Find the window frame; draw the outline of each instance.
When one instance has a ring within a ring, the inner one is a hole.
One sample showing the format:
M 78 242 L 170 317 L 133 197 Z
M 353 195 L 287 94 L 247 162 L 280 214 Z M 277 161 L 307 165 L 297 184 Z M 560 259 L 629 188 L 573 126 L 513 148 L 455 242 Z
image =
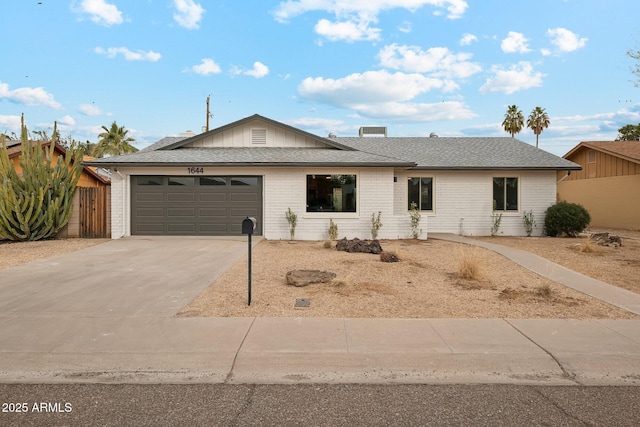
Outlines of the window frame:
M 409 192 L 410 186 L 409 181 L 413 179 L 419 179 L 419 202 L 418 206 L 420 212 L 429 213 L 435 213 L 435 199 L 434 195 L 435 191 L 435 184 L 436 180 L 434 175 L 420 175 L 416 176 L 414 175 L 412 176 L 407 176 L 407 186 L 406 191 L 407 201 L 406 199 L 407 212 L 411 211 L 410 210 L 410 199 Z M 431 209 L 422 209 L 422 179 L 426 178 L 431 179 L 431 189 L 430 193 L 431 203 Z
M 360 183 L 360 175 L 358 172 L 351 170 L 337 172 L 331 170 L 329 171 L 325 170 L 321 171 L 313 170 L 305 171 L 303 176 L 304 184 L 304 211 L 303 216 L 309 218 L 326 218 L 330 217 L 335 218 L 359 218 L 360 200 L 360 191 L 358 191 Z M 337 175 L 343 176 L 347 175 L 355 177 L 355 211 L 314 210 L 309 210 L 309 198 L 308 180 L 310 176 L 332 176 Z
M 520 180 L 521 182 L 520 176 L 516 175 L 503 176 L 492 176 L 491 182 L 492 202 L 492 211 L 507 214 L 513 213 L 514 214 L 518 214 L 520 211 L 521 202 L 520 199 Z M 516 209 L 508 209 L 508 187 L 507 180 L 514 179 L 516 180 L 515 192 L 516 190 Z M 497 202 L 495 196 L 495 179 L 502 179 L 504 184 L 503 185 L 504 190 L 503 195 L 503 205 L 501 209 L 497 207 Z

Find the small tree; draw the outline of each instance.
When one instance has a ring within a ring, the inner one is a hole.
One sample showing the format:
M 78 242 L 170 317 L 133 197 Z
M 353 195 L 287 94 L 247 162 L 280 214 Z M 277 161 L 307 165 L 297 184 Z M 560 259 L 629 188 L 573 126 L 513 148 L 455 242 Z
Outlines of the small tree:
M 530 237 L 533 231 L 533 228 L 536 227 L 536 222 L 535 222 L 533 210 L 529 210 L 531 211 L 524 211 L 522 219 L 523 219 L 523 223 L 525 230 L 527 236 Z
M 373 212 L 371 218 L 372 227 L 371 225 L 371 230 L 372 240 L 376 240 L 377 239 L 379 230 L 382 226 L 383 225 L 381 221 L 381 213 L 379 210 L 377 216 Z
M 0 237 L 17 241 L 40 240 L 55 236 L 68 222 L 72 212 L 71 200 L 82 171 L 82 151 L 73 146 L 66 150 L 65 156 L 59 156 L 55 164 L 52 164 L 58 135 L 56 122 L 54 125 L 53 135 L 48 148 L 44 148 L 45 141 L 29 141 L 28 132 L 22 115 L 21 124 L 21 152 L 19 163 L 22 170 L 22 177 L 18 174 L 9 158 L 4 136 L 0 136 L 2 148 L 0 152 Z
M 285 214 L 285 216 L 289 224 L 290 238 L 292 241 L 294 238 L 295 234 L 295 230 L 297 223 L 297 214 L 294 212 L 289 208 Z
M 618 135 L 616 139 L 618 141 L 636 141 L 640 140 L 640 123 L 637 125 L 628 124 L 618 129 Z
M 418 239 L 422 231 L 420 228 L 421 215 L 419 210 L 417 209 L 417 205 L 414 201 L 410 205 L 410 209 L 409 213 L 411 222 L 411 238 Z
M 338 227 L 336 223 L 335 224 L 331 218 L 330 219 L 328 230 L 329 238 L 332 240 L 336 240 L 338 236 Z

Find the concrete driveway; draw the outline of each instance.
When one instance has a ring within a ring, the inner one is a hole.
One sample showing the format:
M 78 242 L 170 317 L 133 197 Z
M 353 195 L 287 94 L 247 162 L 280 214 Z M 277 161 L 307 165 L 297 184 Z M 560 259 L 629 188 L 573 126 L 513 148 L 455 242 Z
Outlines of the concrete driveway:
M 247 254 L 246 238 L 139 237 L 115 240 L 75 252 L 0 271 L 0 312 L 5 315 L 74 316 L 102 317 L 107 316 L 172 316 L 232 265 Z

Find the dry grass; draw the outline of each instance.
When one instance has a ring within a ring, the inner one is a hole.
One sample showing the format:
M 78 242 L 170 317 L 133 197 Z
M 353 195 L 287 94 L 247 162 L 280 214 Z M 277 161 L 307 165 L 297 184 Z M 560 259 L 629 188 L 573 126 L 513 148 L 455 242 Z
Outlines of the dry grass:
M 600 247 L 589 237 L 582 242 L 583 243 L 578 244 L 577 248 L 580 253 L 585 253 L 589 254 L 598 253 L 600 252 Z
M 481 261 L 477 248 L 470 249 L 464 248 L 461 253 L 458 263 L 458 276 L 462 279 L 479 281 L 482 277 L 482 270 Z

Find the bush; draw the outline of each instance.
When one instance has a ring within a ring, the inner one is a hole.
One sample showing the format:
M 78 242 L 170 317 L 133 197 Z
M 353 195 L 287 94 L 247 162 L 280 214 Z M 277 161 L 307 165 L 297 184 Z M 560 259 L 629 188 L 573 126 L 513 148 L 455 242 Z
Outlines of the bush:
M 573 203 L 564 202 L 560 202 L 548 208 L 546 212 L 545 223 L 545 228 L 546 234 L 553 237 L 564 234 L 569 237 L 574 237 L 586 229 L 590 222 L 591 218 L 587 210 L 581 205 Z

